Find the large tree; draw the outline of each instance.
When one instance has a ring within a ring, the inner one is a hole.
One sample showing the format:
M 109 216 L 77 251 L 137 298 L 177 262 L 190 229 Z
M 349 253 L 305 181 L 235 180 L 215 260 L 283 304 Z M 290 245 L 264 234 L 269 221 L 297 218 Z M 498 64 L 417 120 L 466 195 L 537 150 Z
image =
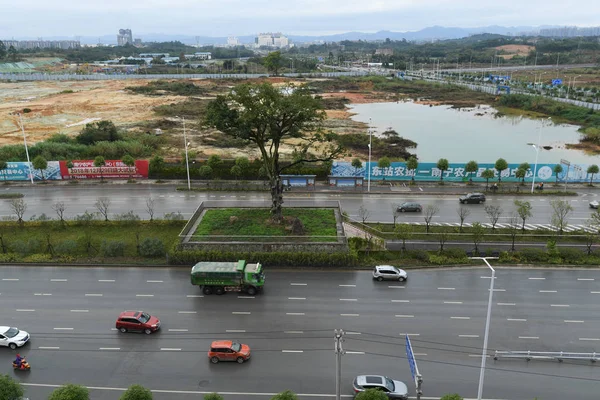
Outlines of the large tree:
M 6 57 L 7 53 L 6 47 L 4 43 L 0 40 L 0 60 L 4 59 Z
M 43 156 L 39 155 L 34 158 L 32 162 L 33 168 L 39 170 L 41 174 L 42 180 L 45 181 L 45 177 L 43 172 L 48 166 L 48 162 Z
M 335 135 L 321 130 L 321 124 L 325 115 L 320 98 L 313 97 L 306 87 L 287 86 L 278 88 L 268 83 L 251 84 L 247 83 L 236 86 L 227 96 L 220 95 L 207 106 L 205 122 L 223 132 L 234 137 L 244 139 L 255 144 L 260 151 L 264 172 L 270 183 L 272 203 L 271 212 L 274 220 L 282 221 L 283 187 L 280 176 L 283 171 L 303 162 L 321 162 L 330 161 L 343 152 L 342 148 L 334 141 Z M 285 166 L 281 165 L 280 147 L 285 141 L 294 141 L 294 160 Z
M 7 399 L 11 400 L 14 399 L 21 399 L 24 393 L 24 389 L 20 383 L 8 375 L 0 375 L 0 399 Z
M 266 68 L 274 73 L 274 75 L 278 75 L 278 72 L 282 65 L 283 60 L 282 55 L 280 51 L 275 51 L 270 53 L 265 57 L 263 61 Z

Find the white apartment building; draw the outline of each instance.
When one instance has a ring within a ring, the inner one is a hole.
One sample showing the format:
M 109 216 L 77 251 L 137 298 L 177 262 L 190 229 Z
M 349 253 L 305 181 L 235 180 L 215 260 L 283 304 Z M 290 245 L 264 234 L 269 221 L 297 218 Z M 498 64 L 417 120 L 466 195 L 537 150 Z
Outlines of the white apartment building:
M 265 47 L 280 48 L 289 47 L 290 43 L 288 38 L 284 35 L 280 33 L 260 33 L 255 40 L 255 45 L 258 47 Z
M 238 38 L 236 37 L 228 37 L 227 42 L 227 46 L 231 47 L 235 47 L 240 45 L 241 44 Z

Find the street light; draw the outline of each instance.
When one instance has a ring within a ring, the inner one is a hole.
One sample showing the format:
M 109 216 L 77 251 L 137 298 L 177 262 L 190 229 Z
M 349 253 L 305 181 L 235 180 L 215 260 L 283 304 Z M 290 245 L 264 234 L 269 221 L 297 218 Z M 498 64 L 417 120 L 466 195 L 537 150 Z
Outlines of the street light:
M 537 172 L 537 165 L 538 161 L 539 151 L 541 147 L 541 141 L 542 129 L 544 126 L 544 122 L 550 120 L 551 116 L 546 119 L 542 119 L 542 123 L 538 128 L 539 132 L 538 139 L 537 147 L 535 144 L 531 143 L 527 143 L 528 145 L 533 147 L 536 152 L 536 157 L 535 161 L 533 177 L 532 181 L 531 192 L 533 195 L 534 191 L 535 180 Z
M 482 360 L 481 364 L 478 391 L 477 400 L 482 400 L 482 395 L 485 369 L 487 354 L 488 338 L 489 334 L 489 328 L 491 316 L 491 311 L 494 288 L 495 274 L 495 269 L 489 264 L 488 259 L 498 259 L 498 257 L 471 257 L 471 259 L 480 259 L 484 261 L 487 266 L 488 266 L 492 273 L 489 291 L 488 305 L 484 337 L 484 340 L 482 354 Z
M 28 165 L 29 169 L 29 176 L 32 184 L 34 184 L 33 170 L 29 155 L 27 143 L 26 136 L 24 128 L 24 125 L 22 121 L 22 117 L 21 113 L 16 113 L 19 117 L 19 123 L 22 131 L 27 160 Z
M 566 94 L 567 100 L 569 97 L 570 87 L 573 86 L 574 88 L 574 84 L 575 80 L 576 79 L 581 76 L 583 75 L 579 75 L 571 79 L 569 86 L 568 84 L 567 96 Z
M 370 192 L 371 172 L 371 159 L 372 141 L 371 120 L 371 118 L 369 118 L 369 142 L 368 147 L 369 151 L 368 156 L 368 192 Z
M 185 149 L 186 167 L 187 175 L 188 191 L 191 191 L 190 173 L 189 166 L 188 152 L 188 148 L 190 144 L 187 140 L 186 134 L 185 123 L 185 118 L 176 116 L 176 118 L 180 118 L 182 119 L 183 127 L 184 143 Z

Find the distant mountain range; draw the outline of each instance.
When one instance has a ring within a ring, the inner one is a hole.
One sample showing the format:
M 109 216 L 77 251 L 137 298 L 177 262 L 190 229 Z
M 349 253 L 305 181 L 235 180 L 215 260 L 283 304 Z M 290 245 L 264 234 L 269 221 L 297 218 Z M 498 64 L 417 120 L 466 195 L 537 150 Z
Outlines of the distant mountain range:
M 370 41 L 390 39 L 395 40 L 401 40 L 422 41 L 448 39 L 459 39 L 470 35 L 486 33 L 505 35 L 521 35 L 526 34 L 533 35 L 537 34 L 542 30 L 562 28 L 558 26 L 541 26 L 537 27 L 529 26 L 503 27 L 494 25 L 485 27 L 471 28 L 450 27 L 434 26 L 411 32 L 403 32 L 381 31 L 373 33 L 351 32 L 339 34 L 314 36 L 287 35 L 294 43 L 301 43 L 322 41 L 329 42 L 337 42 L 345 40 L 363 40 Z M 136 35 L 133 28 L 134 38 L 140 38 L 145 42 L 155 42 L 178 41 L 191 45 L 215 45 L 227 43 L 227 37 L 216 37 L 181 35 L 173 35 L 157 33 Z M 112 35 L 103 35 L 99 37 L 87 36 L 78 37 L 82 44 L 116 44 L 116 33 Z M 254 43 L 255 35 L 237 37 L 242 44 Z M 74 37 L 57 36 L 55 37 L 44 37 L 43 40 L 72 40 Z M 33 40 L 38 38 L 15 37 L 19 40 Z

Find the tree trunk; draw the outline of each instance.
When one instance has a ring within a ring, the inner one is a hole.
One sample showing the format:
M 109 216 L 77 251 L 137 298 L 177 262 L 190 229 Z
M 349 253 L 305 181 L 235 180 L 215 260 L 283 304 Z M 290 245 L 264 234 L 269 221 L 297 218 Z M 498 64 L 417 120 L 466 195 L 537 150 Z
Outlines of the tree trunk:
M 283 218 L 282 215 L 283 193 L 283 187 L 280 176 L 270 177 L 271 195 L 271 199 L 272 203 L 270 212 L 274 221 L 281 222 Z

